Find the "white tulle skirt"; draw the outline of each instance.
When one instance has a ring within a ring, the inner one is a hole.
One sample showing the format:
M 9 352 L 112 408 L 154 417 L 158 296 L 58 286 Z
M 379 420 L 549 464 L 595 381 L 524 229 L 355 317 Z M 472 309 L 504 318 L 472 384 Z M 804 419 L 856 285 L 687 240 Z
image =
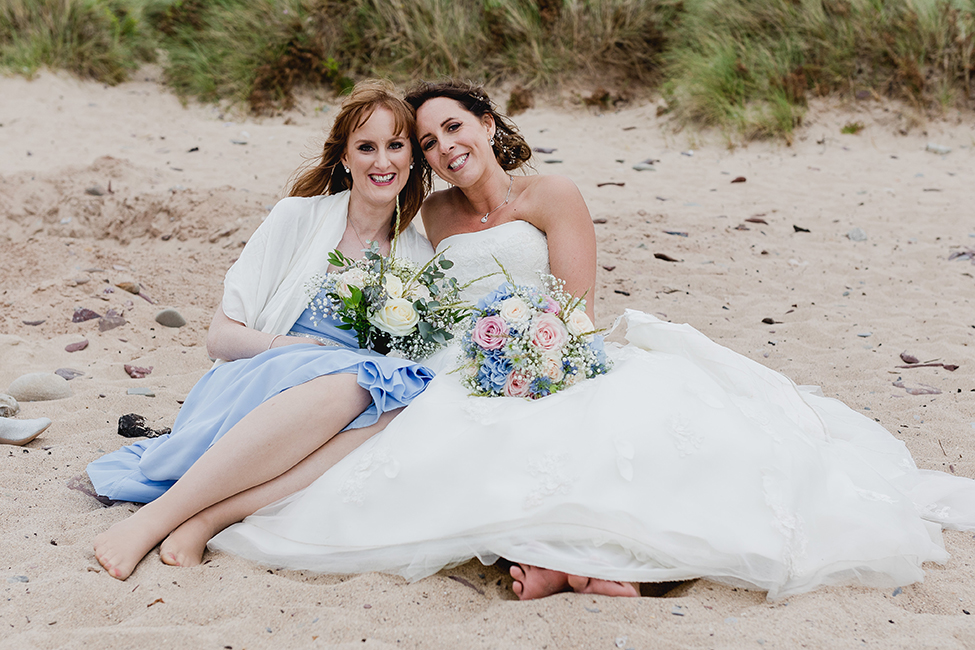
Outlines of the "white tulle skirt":
M 700 577 L 766 590 L 770 599 L 807 591 L 820 585 L 848 583 L 890 587 L 923 580 L 922 562 L 947 560 L 940 527 L 975 529 L 975 481 L 917 468 L 905 446 L 873 420 L 715 343 L 688 325 L 672 325 L 640 312 L 626 312 L 628 345 L 610 350 L 616 365 L 610 373 L 540 400 L 469 397 L 456 375 L 443 372 L 393 423 L 304 490 L 262 510 L 214 538 L 209 545 L 267 565 L 337 573 L 383 571 L 415 580 L 476 557 L 489 564 L 499 557 L 600 579 L 652 582 Z

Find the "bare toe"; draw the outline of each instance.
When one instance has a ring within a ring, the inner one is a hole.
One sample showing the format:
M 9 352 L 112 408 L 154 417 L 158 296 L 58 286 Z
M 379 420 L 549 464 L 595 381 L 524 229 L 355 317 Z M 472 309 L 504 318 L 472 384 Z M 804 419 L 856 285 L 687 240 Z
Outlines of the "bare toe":
M 202 517 L 196 516 L 185 522 L 169 535 L 162 543 L 160 547 L 160 558 L 163 563 L 173 566 L 187 567 L 201 565 L 207 542 L 212 537 L 211 530 Z
M 511 566 L 510 573 L 515 581 L 511 588 L 521 600 L 541 598 L 564 591 L 568 588 L 565 573 L 529 565 L 515 565 Z
M 639 597 L 640 593 L 638 584 L 627 582 L 602 580 L 580 576 L 568 576 L 568 583 L 576 593 L 581 593 L 619 597 Z

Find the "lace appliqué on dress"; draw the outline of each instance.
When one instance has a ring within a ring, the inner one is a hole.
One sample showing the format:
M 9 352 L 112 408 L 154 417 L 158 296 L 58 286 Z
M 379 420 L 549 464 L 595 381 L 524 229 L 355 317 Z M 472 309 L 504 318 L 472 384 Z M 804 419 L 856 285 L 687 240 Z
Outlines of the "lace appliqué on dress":
M 536 479 L 536 487 L 526 497 L 524 505 L 525 510 L 539 506 L 545 498 L 558 494 L 569 494 L 570 486 L 576 479 L 567 469 L 569 454 L 557 454 L 550 452 L 539 459 L 528 462 L 528 471 L 531 476 Z
M 680 457 L 684 457 L 696 453 L 700 448 L 704 441 L 704 436 L 693 428 L 686 416 L 682 414 L 678 414 L 673 417 L 671 421 L 671 429 L 673 437 L 673 444 Z
M 363 504 L 365 482 L 371 477 L 373 473 L 381 468 L 387 478 L 392 479 L 398 475 L 401 463 L 389 455 L 386 449 L 381 448 L 372 450 L 364 454 L 362 458 L 352 470 L 351 474 L 340 490 L 344 502 L 359 505 Z
M 788 507 L 784 501 L 784 491 L 780 483 L 781 479 L 777 479 L 766 474 L 763 478 L 763 488 L 766 504 L 773 512 L 773 526 L 785 539 L 782 559 L 790 577 L 794 578 L 800 574 L 800 563 L 806 558 L 807 538 L 805 531 L 805 523 L 802 517 Z

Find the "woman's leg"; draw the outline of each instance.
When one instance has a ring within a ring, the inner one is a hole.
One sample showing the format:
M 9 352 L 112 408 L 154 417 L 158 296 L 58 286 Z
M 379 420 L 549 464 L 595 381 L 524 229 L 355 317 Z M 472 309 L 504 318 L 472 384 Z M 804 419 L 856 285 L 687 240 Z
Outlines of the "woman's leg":
M 287 390 L 265 401 L 234 426 L 204 454 L 166 493 L 98 536 L 94 542 L 96 558 L 114 578 L 125 580 L 148 552 L 187 519 L 207 508 L 232 496 L 282 475 L 318 449 L 359 415 L 371 403 L 369 393 L 358 385 L 356 375 L 344 373 L 323 376 Z
M 209 507 L 188 519 L 169 535 L 160 545 L 160 558 L 164 563 L 176 566 L 194 566 L 200 564 L 208 541 L 225 528 L 241 520 L 265 506 L 275 502 L 308 486 L 339 461 L 371 437 L 382 430 L 403 409 L 397 409 L 383 414 L 375 425 L 340 433 L 285 473 L 262 484 L 239 493 Z

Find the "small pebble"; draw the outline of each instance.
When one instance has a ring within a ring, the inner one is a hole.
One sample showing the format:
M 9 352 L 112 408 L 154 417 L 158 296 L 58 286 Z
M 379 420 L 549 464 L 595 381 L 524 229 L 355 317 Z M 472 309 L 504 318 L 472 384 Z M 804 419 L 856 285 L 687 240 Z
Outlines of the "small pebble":
M 105 190 L 99 185 L 95 185 L 90 187 L 86 188 L 85 192 L 90 195 L 95 196 L 101 196 L 105 194 Z
M 163 326 L 173 328 L 178 328 L 184 326 L 187 322 L 183 316 L 175 309 L 171 308 L 167 308 L 158 312 L 155 316 L 155 321 Z
M 45 372 L 36 372 L 23 375 L 14 380 L 8 389 L 8 393 L 17 400 L 23 402 L 43 401 L 60 399 L 70 397 L 72 392 L 67 380 L 53 373 Z
M 37 326 L 42 324 L 47 321 L 45 319 L 42 319 L 38 320 L 22 320 L 23 324 L 30 326 Z
M 72 318 L 72 322 L 76 323 L 98 318 L 102 317 L 101 315 L 93 311 L 86 308 L 79 307 L 75 309 Z
M 132 379 L 141 379 L 151 374 L 154 366 L 149 366 L 148 368 L 135 366 L 127 364 L 124 364 L 124 370 Z
M 903 590 L 900 586 L 893 591 L 892 596 L 895 597 L 902 593 L 904 591 Z
M 866 338 L 871 336 L 872 334 L 872 332 L 865 332 L 861 333 L 858 333 L 857 336 L 862 338 Z
M 672 610 L 672 615 L 680 616 L 684 616 L 685 614 L 682 610 L 682 606 L 678 605 L 675 605 Z
M 633 169 L 637 171 L 657 171 L 653 164 L 644 162 L 640 162 L 632 166 Z
M 858 242 L 867 240 L 867 236 L 865 232 L 860 228 L 854 228 L 847 233 L 847 237 L 852 241 L 856 241 Z
M 22 575 L 13 576 L 7 579 L 7 583 L 28 583 L 30 579 L 26 576 Z
M 596 607 L 592 607 L 584 606 L 584 608 L 587 612 L 594 613 L 600 613 L 600 609 Z
M 104 332 L 126 324 L 127 321 L 120 315 L 112 309 L 109 309 L 104 316 L 100 318 L 98 323 L 99 331 Z
M 118 282 L 115 286 L 133 294 L 138 295 L 142 289 L 139 283 L 131 281 L 124 281 Z
M 81 371 L 76 370 L 69 368 L 59 368 L 54 372 L 59 376 L 63 377 L 65 380 L 69 381 L 75 378 L 80 377 L 85 375 L 85 373 Z
M 146 388 L 129 388 L 127 391 L 127 395 L 143 396 L 150 397 L 155 397 L 155 394 L 152 389 Z
M 68 353 L 79 351 L 85 349 L 89 343 L 87 339 L 82 340 L 74 343 L 71 343 L 65 346 L 65 351 L 70 352 Z
M 929 142 L 926 146 L 926 150 L 930 152 L 943 155 L 947 154 L 951 152 L 951 148 L 946 146 L 934 143 Z

